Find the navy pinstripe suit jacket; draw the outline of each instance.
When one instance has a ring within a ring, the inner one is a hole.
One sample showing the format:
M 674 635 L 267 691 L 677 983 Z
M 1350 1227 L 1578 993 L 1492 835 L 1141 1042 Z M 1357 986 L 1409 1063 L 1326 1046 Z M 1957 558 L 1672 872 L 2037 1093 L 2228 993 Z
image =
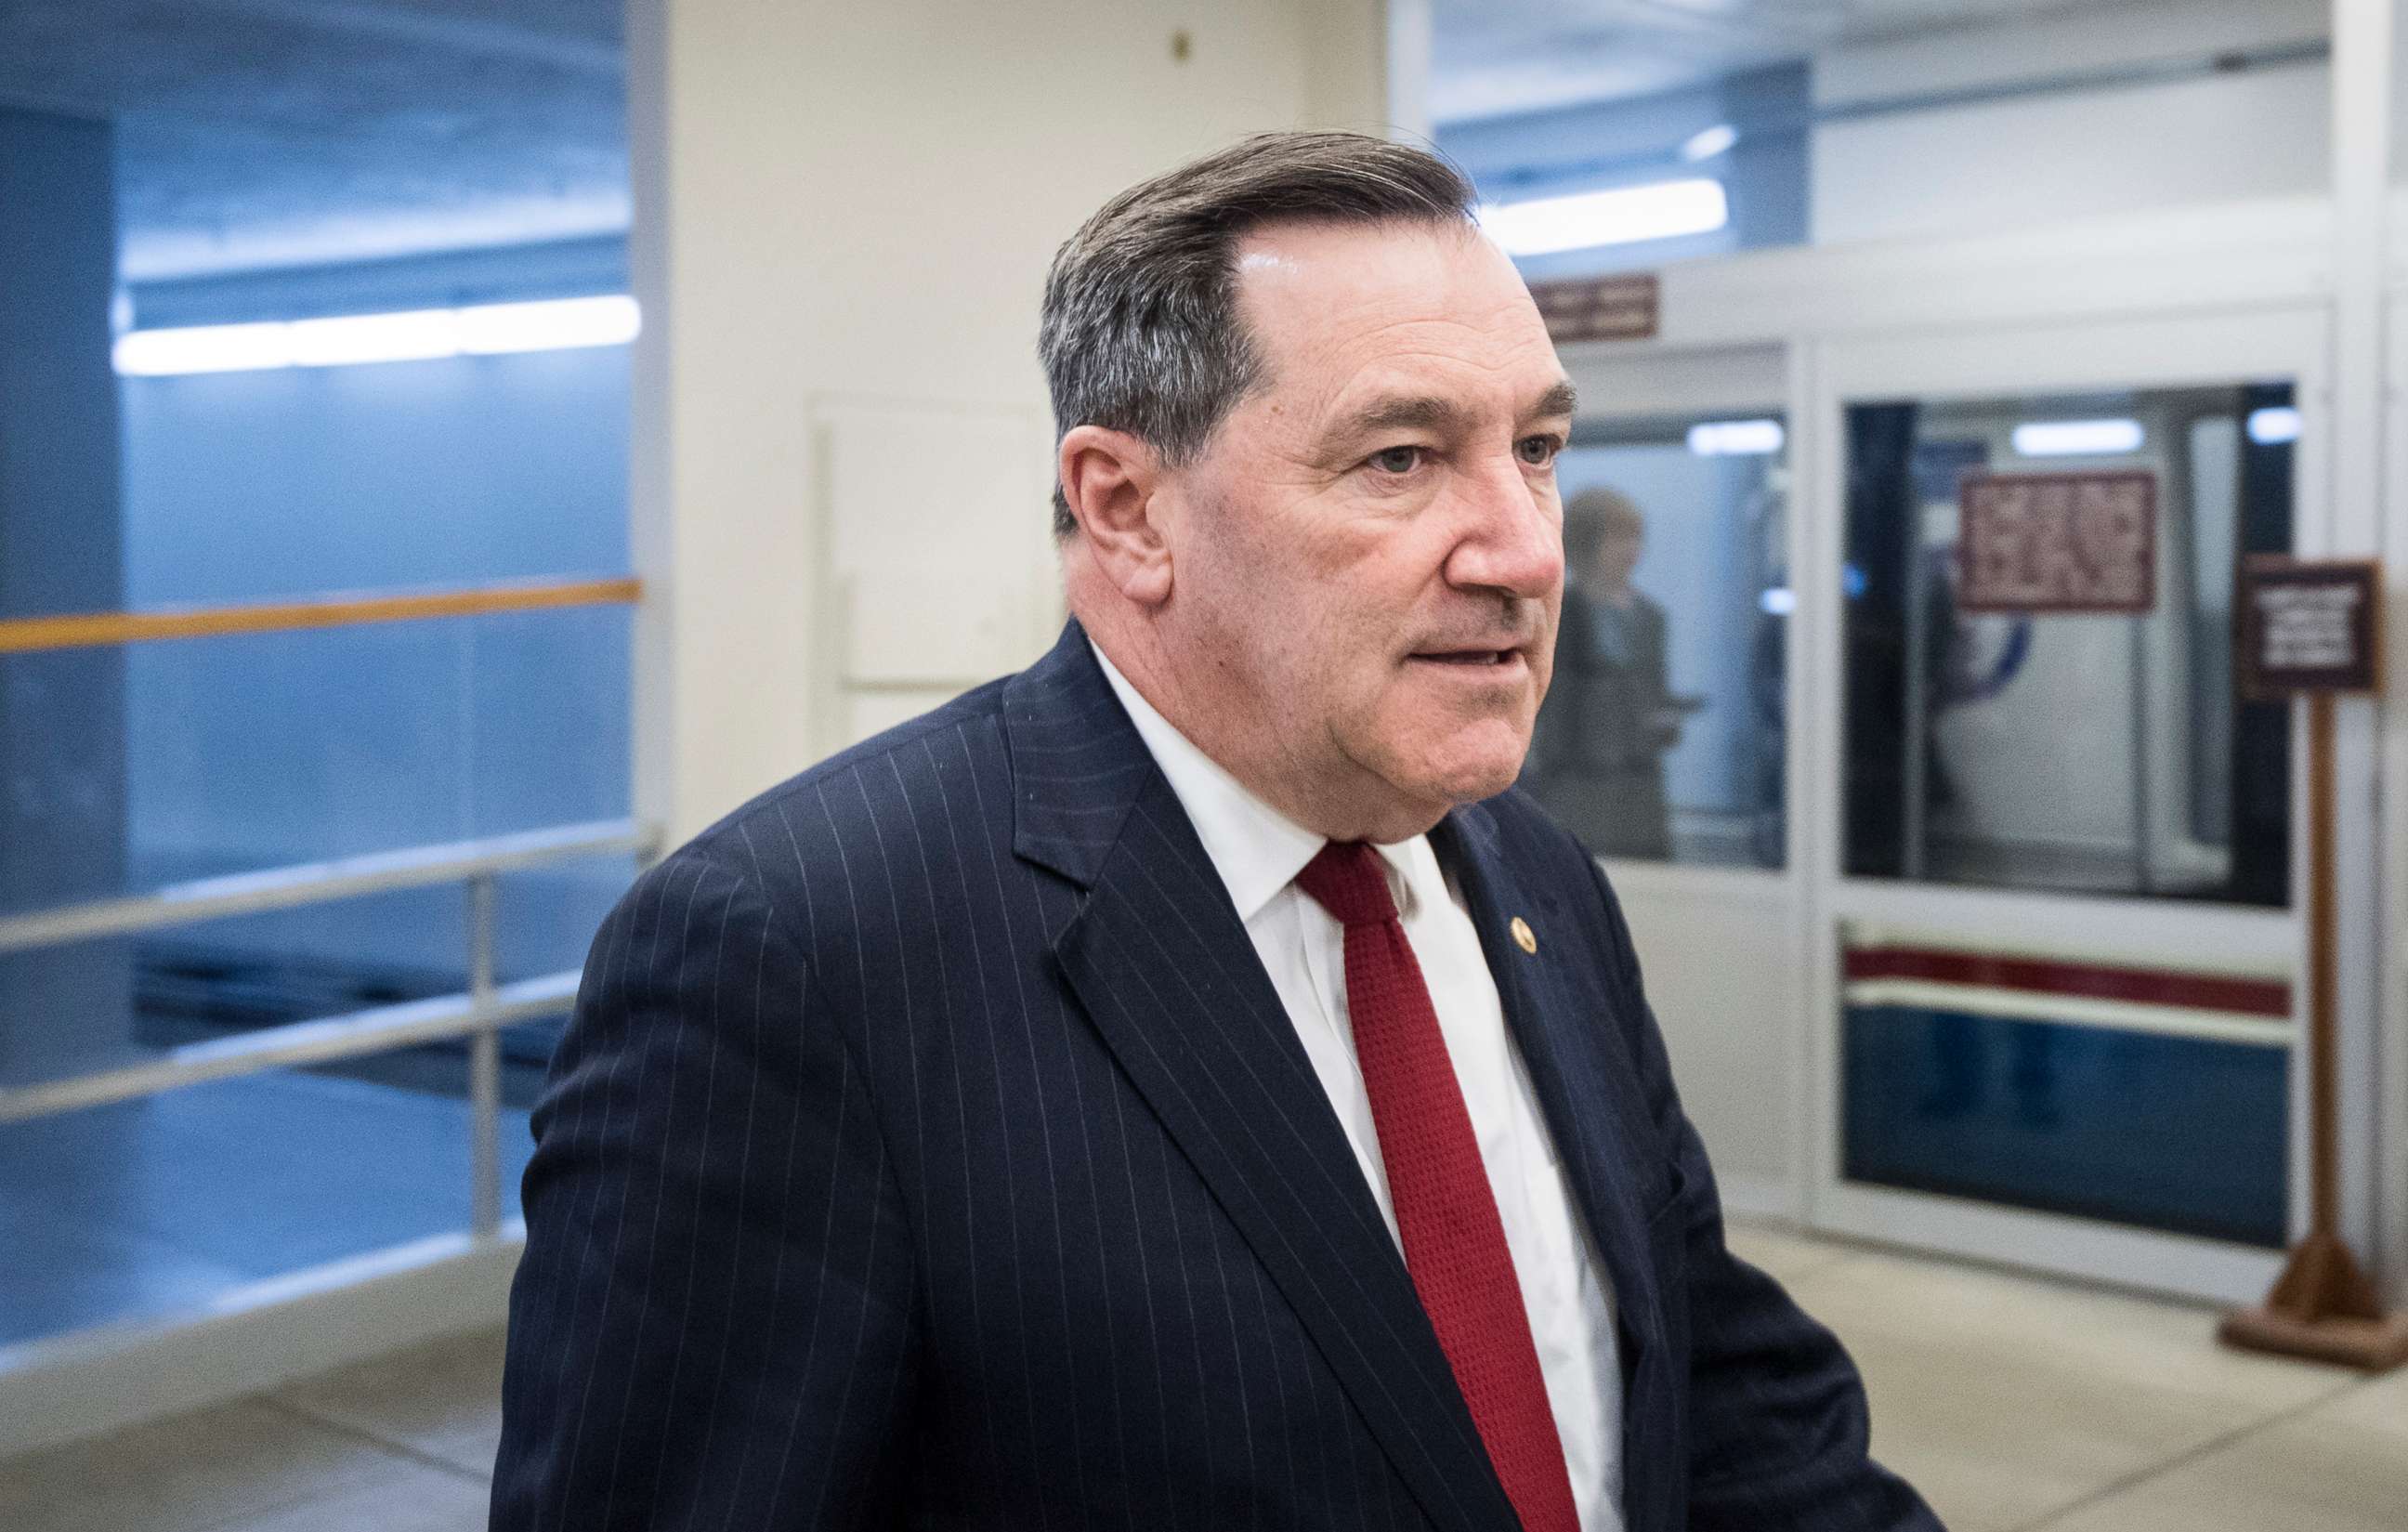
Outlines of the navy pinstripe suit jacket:
M 542 1104 L 523 1193 L 528 1243 L 513 1292 L 493 1525 L 515 1532 L 845 1527 L 1512 1529 L 1516 1524 L 1340 1126 L 1211 864 L 1074 625 L 1041 663 L 832 759 L 758 798 L 645 874 L 602 927 Z M 1727 1253 L 1711 1171 L 1678 1101 L 1617 904 L 1591 860 L 1517 792 L 1451 814 L 1434 837 L 1462 885 L 1574 1195 L 1609 1268 L 1621 1324 L 1626 1519 L 1629 1530 L 1936 1528 L 1914 1492 L 1868 1460 L 1862 1389 L 1842 1349 L 1764 1276 Z M 1541 938 L 1527 956 L 1505 936 L 1515 914 Z

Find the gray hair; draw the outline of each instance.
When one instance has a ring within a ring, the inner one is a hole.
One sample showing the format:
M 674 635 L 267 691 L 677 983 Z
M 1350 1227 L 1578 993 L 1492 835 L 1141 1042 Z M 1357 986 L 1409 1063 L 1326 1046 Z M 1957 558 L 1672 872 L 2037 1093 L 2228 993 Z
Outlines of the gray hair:
M 1039 348 L 1051 393 L 1057 439 L 1076 425 L 1095 424 L 1138 437 L 1175 467 L 1194 460 L 1232 407 L 1261 379 L 1261 363 L 1237 310 L 1235 247 L 1254 229 L 1276 221 L 1471 225 L 1476 194 L 1462 172 L 1431 151 L 1356 133 L 1287 132 L 1255 136 L 1125 191 L 1094 214 L 1055 253 L 1043 295 Z M 1059 482 L 1054 492 L 1054 532 L 1058 540 L 1077 531 Z

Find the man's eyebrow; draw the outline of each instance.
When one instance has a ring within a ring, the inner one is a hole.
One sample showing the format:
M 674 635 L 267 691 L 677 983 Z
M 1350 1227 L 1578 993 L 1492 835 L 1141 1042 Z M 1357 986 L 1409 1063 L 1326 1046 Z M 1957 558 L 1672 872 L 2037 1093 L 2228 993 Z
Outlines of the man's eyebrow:
M 1525 420 L 1540 420 L 1571 415 L 1576 412 L 1577 390 L 1569 379 L 1560 380 L 1539 398 L 1524 414 Z
M 1342 420 L 1331 435 L 1350 438 L 1394 430 L 1423 430 L 1441 432 L 1463 422 L 1468 412 L 1454 401 L 1439 395 L 1407 395 L 1374 400 Z M 1523 420 L 1540 420 L 1571 415 L 1576 408 L 1576 389 L 1569 379 L 1560 379 L 1522 413 Z
M 1464 412 L 1453 401 L 1435 395 L 1395 396 L 1375 400 L 1343 419 L 1332 435 L 1350 438 L 1389 431 L 1403 430 L 1442 431 L 1461 421 Z

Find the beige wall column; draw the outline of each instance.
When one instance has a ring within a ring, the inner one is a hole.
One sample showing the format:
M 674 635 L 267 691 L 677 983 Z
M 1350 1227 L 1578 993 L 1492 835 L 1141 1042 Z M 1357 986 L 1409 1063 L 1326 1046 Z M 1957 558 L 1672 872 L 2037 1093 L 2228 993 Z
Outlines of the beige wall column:
M 2342 701 L 2338 709 L 2339 852 L 2337 856 L 2342 1230 L 2395 1306 L 2408 1304 L 2408 1057 L 2404 1059 L 2400 901 L 2408 892 L 2398 797 L 2380 794 L 2386 749 L 2392 785 L 2401 783 L 2400 676 L 2395 667 L 2386 679 L 2391 700 L 2379 704 Z M 2396 540 L 2401 508 L 2384 506 L 2386 459 L 2385 375 L 2390 254 L 2397 0 L 2334 0 L 2332 10 L 2333 357 L 2330 410 L 2331 553 L 2342 556 L 2388 555 L 2392 623 L 2397 625 L 2404 560 Z M 2386 709 L 2391 737 L 2382 738 Z
M 633 266 L 646 327 L 638 344 L 633 496 L 636 558 L 651 594 L 638 626 L 637 809 L 681 840 L 755 792 L 844 744 L 1033 658 L 1057 628 L 1061 607 L 1046 527 L 1052 427 L 1033 343 L 1042 271 L 1058 242 L 1113 190 L 1252 130 L 1320 123 L 1377 130 L 1385 121 L 1385 7 L 1377 0 L 1246 0 L 1205 8 L 1110 0 L 1027 0 L 988 7 L 928 0 L 864 7 L 825 0 L 630 0 L 630 88 L 637 215 Z

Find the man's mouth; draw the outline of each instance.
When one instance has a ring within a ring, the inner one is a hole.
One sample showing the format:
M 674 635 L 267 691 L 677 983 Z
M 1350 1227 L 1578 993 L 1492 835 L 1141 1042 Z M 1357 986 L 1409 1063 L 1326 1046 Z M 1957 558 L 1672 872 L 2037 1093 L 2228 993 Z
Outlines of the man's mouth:
M 1496 649 L 1483 648 L 1418 651 L 1410 657 L 1425 662 L 1467 666 L 1494 666 L 1507 665 L 1519 658 L 1520 651 L 1514 648 Z

